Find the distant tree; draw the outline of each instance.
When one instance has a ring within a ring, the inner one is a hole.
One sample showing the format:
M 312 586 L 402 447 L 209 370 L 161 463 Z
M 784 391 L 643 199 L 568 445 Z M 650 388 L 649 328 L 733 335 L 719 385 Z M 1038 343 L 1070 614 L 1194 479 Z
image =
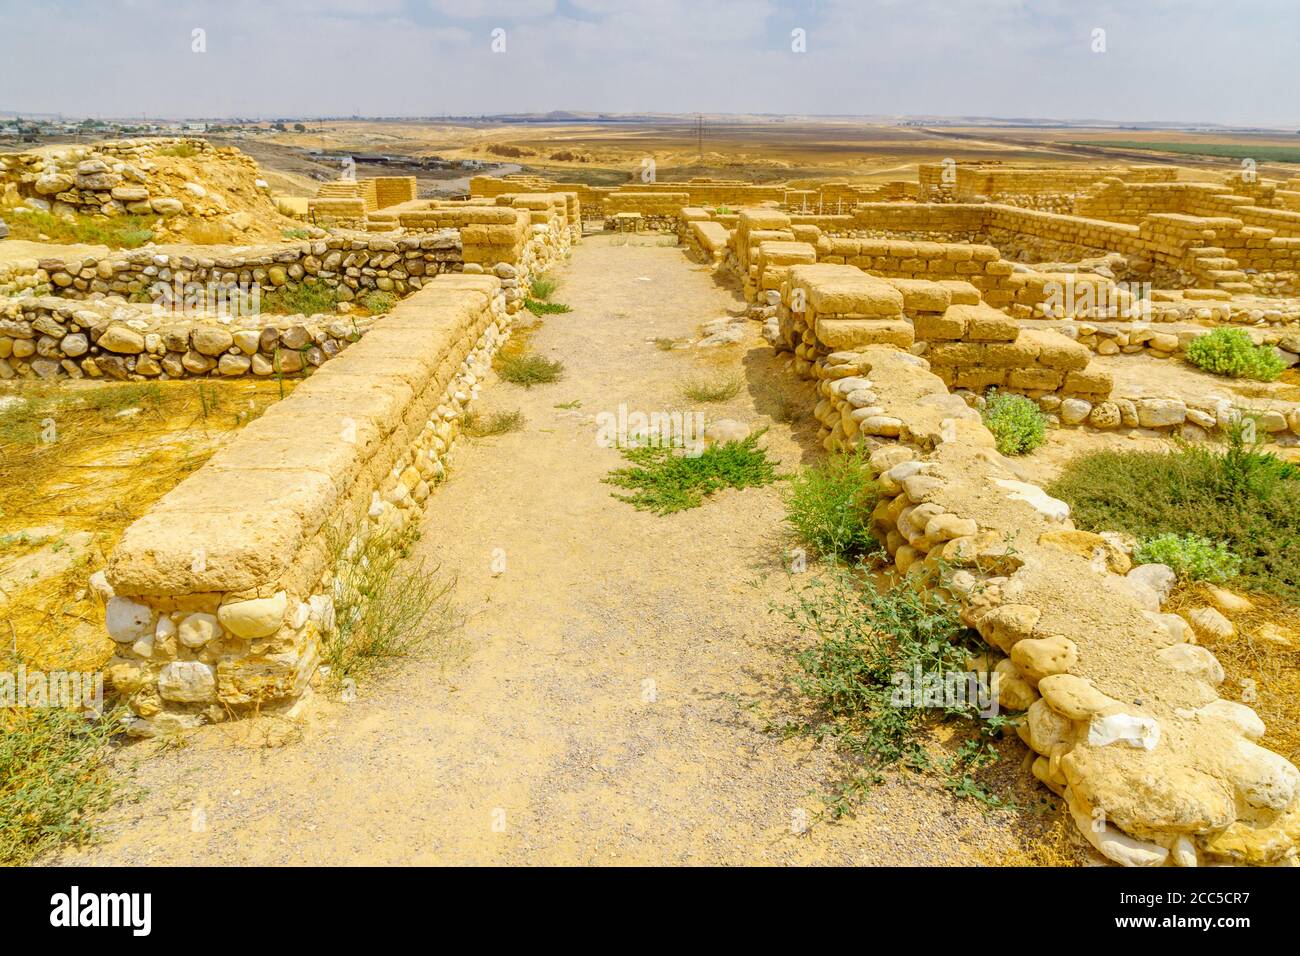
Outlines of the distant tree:
M 299 122 L 294 124 L 294 130 L 298 132 L 305 132 L 307 128 L 303 123 Z

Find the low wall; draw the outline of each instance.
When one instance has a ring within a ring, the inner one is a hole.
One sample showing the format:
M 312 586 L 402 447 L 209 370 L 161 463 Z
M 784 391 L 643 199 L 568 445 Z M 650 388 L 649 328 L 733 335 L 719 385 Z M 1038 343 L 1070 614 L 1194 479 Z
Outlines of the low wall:
M 106 255 L 51 256 L 14 263 L 10 275 L 27 274 L 35 288 L 47 287 L 50 293 L 73 300 L 112 295 L 148 302 L 155 283 L 258 285 L 264 292 L 317 280 L 337 289 L 344 302 L 353 299 L 358 292 L 374 289 L 402 294 L 418 289 L 428 277 L 456 269 L 462 262 L 461 241 L 456 231 L 444 230 L 435 235 L 396 238 L 370 237 L 338 237 L 252 246 L 214 247 L 211 255 L 195 255 L 193 246 L 180 251 L 164 246 L 110 252 Z
M 321 635 L 333 625 L 334 575 L 335 547 L 418 520 L 420 507 L 441 475 L 461 418 L 495 350 L 509 333 L 509 320 L 498 279 L 488 276 L 442 276 L 396 307 L 363 338 L 231 439 L 207 464 L 179 484 L 127 530 L 109 558 L 100 593 L 107 598 L 106 626 L 118 649 L 105 674 L 132 709 L 129 731 L 142 736 L 290 706 L 308 689 L 318 663 Z
M 1250 708 L 1218 697 L 1223 671 L 1211 652 L 1197 645 L 1186 620 L 1161 611 L 1159 594 L 1129 572 L 1131 558 L 1107 537 L 1074 530 L 1067 506 L 1021 480 L 972 409 L 930 372 L 927 360 L 892 346 L 867 345 L 794 362 L 795 371 L 817 382 L 821 400 L 815 412 L 823 420 L 845 404 L 853 408 L 844 444 L 868 443 L 882 495 L 871 519 L 897 570 L 943 588 L 962 605 L 962 620 L 983 637 L 988 649 L 968 665 L 975 671 L 992 673 L 1001 708 L 1019 715 L 1016 730 L 1034 754 L 1033 775 L 1064 800 L 1082 834 L 1102 855 L 1119 864 L 1147 866 L 1226 862 L 1272 864 L 1294 857 L 1300 805 L 1300 772 L 1284 758 L 1256 745 L 1264 726 Z M 789 279 L 810 300 L 832 301 L 849 276 L 805 274 L 796 266 Z
M 449 230 L 436 234 L 396 238 L 334 238 L 266 246 L 225 248 L 211 258 L 166 251 L 164 247 L 115 253 L 102 257 L 55 257 L 25 262 L 27 285 L 51 294 L 0 300 L 0 364 L 0 379 L 17 375 L 132 378 L 291 374 L 329 359 L 369 325 L 363 317 L 239 315 L 237 306 L 225 320 L 154 312 L 149 301 L 184 305 L 187 295 L 226 296 L 233 287 L 250 297 L 256 289 L 258 309 L 265 294 L 317 282 L 327 284 L 345 303 L 372 289 L 406 297 L 437 275 L 462 268 L 459 234 Z M 160 288 L 172 297 L 161 299 Z
M 188 317 L 184 315 L 155 315 L 146 308 L 104 300 L 77 301 L 45 296 L 0 300 L 0 379 L 108 378 L 118 380 L 164 380 L 199 377 L 292 376 L 322 365 L 364 334 L 376 319 L 367 315 Z

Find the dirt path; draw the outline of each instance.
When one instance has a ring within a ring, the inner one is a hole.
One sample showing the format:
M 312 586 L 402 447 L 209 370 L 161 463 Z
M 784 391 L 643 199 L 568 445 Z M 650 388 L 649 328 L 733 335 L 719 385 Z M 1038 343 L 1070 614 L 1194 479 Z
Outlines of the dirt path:
M 564 381 L 527 390 L 494 380 L 483 390 L 482 411 L 521 409 L 528 421 L 519 433 L 465 442 L 447 482 L 430 498 L 420 549 L 456 575 L 462 651 L 441 662 L 417 657 L 397 673 L 362 685 L 356 703 L 315 700 L 302 738 L 265 748 L 247 723 L 207 728 L 178 751 L 127 750 L 143 797 L 113 812 L 101 847 L 66 857 L 65 862 L 266 864 L 375 863 L 739 863 L 934 864 L 990 862 L 1025 849 L 1023 822 L 955 801 L 935 785 L 906 776 L 877 789 L 857 819 L 791 832 L 799 807 L 814 817 L 835 771 L 831 753 L 804 739 L 782 740 L 765 729 L 770 717 L 789 712 L 789 652 L 797 640 L 768 607 L 786 593 L 779 489 L 728 491 L 696 510 L 655 518 L 613 498 L 601 479 L 621 461 L 618 451 L 596 445 L 594 417 L 600 410 L 681 408 L 678 382 L 695 371 L 723 366 L 744 375 L 746 388 L 708 415 L 764 423 L 781 388 L 801 389 L 749 325 L 746 343 L 719 349 L 659 350 L 654 338 L 698 339 L 698 325 L 741 305 L 674 247 L 617 244 L 593 236 L 556 272 L 569 314 L 549 317 L 532 336 L 533 348 L 566 364 Z M 800 426 L 774 423 L 765 441 L 787 469 L 813 455 L 809 392 L 803 391 Z M 495 548 L 504 549 L 506 571 L 492 575 Z

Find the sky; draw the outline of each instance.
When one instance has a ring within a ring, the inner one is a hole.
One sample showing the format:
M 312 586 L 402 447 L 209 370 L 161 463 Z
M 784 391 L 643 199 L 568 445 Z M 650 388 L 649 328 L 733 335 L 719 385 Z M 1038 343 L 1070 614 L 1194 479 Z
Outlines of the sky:
M 968 116 L 1222 123 L 1300 128 L 1300 0 L 646 0 L 0 0 L 0 110 L 108 117 L 264 117 L 469 115 L 553 111 Z

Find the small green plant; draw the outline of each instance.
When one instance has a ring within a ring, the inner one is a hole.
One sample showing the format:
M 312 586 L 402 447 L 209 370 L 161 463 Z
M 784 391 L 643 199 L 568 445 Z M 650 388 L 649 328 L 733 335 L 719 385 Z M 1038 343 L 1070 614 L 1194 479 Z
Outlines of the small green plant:
M 310 315 L 335 313 L 339 301 L 338 290 L 321 281 L 313 283 L 304 283 L 287 284 L 263 295 L 261 299 L 261 308 L 264 313 Z
M 1023 455 L 1044 444 L 1047 420 L 1034 401 L 1018 394 L 991 391 L 986 398 L 982 416 L 985 425 L 994 436 L 997 450 L 1004 455 Z
M 1189 342 L 1185 353 L 1188 361 L 1199 368 L 1212 373 L 1235 378 L 1246 378 L 1261 381 L 1275 381 L 1287 367 L 1270 346 L 1256 345 L 1244 329 L 1220 327 Z
M 93 814 L 110 803 L 117 788 L 107 766 L 112 737 L 121 727 L 120 714 L 112 710 L 93 720 L 71 710 L 45 708 L 0 711 L 0 866 L 22 865 L 63 844 L 83 845 L 93 837 Z
M 632 504 L 638 509 L 664 515 L 701 506 L 705 498 L 725 487 L 740 489 L 770 484 L 778 479 L 774 465 L 757 445 L 761 431 L 741 440 L 710 446 L 697 455 L 686 455 L 681 447 L 649 446 L 624 449 L 623 454 L 631 466 L 617 469 L 603 480 L 607 483 L 632 492 L 626 495 L 614 493 L 614 497 Z
M 528 388 L 538 384 L 549 384 L 559 381 L 563 374 L 563 364 L 557 360 L 550 360 L 531 351 L 510 354 L 500 353 L 496 367 L 501 378 L 509 382 Z
M 384 314 L 390 311 L 398 301 L 398 297 L 395 293 L 381 290 L 369 290 L 358 297 L 358 303 L 369 312 L 374 315 Z
M 703 403 L 723 402 L 735 397 L 740 392 L 743 382 L 738 376 L 717 374 L 697 376 L 682 382 L 679 386 L 683 395 L 692 401 Z
M 410 560 L 410 551 L 419 534 L 410 525 L 402 532 L 376 532 L 347 546 L 341 545 L 342 535 L 333 535 L 336 566 L 333 589 L 334 610 L 332 624 L 323 631 L 321 659 L 329 668 L 329 679 L 336 684 L 363 675 L 432 641 L 443 645 L 451 631 L 449 596 L 454 583 L 439 576 L 437 568 L 427 569 L 422 562 Z
M 529 293 L 532 299 L 542 301 L 548 300 L 554 292 L 556 288 L 556 282 L 548 276 L 545 275 L 532 279 L 529 286 Z
M 282 236 L 287 239 L 305 239 L 310 238 L 310 234 L 306 229 L 300 228 L 287 228 L 282 231 Z
M 653 340 L 656 348 L 662 351 L 668 351 L 674 349 L 678 343 L 676 339 L 664 337 L 660 337 Z
M 579 400 L 571 400 L 573 401 L 554 405 L 553 407 L 557 409 L 568 410 L 574 410 L 580 408 L 583 403 Z
M 960 606 L 938 590 L 908 578 L 883 589 L 868 576 L 839 564 L 828 568 L 795 594 L 793 605 L 774 609 L 813 641 L 796 655 L 802 671 L 795 682 L 813 709 L 812 718 L 785 726 L 783 733 L 833 740 L 853 765 L 835 792 L 822 797 L 832 818 L 850 815 L 870 787 L 882 781 L 885 770 L 897 766 L 917 771 L 938 771 L 949 790 L 997 808 L 1011 805 L 980 784 L 974 774 L 997 758 L 993 742 L 1015 716 L 982 712 L 978 696 L 969 693 L 973 677 L 988 683 L 989 675 L 969 672 L 968 655 L 979 650 L 979 641 L 960 623 Z M 934 756 L 927 744 L 927 728 L 936 720 L 977 719 L 977 732 L 949 754 Z M 925 687 L 960 688 L 965 693 L 937 695 L 916 700 Z
M 572 311 L 571 307 L 565 304 L 542 301 L 530 297 L 525 299 L 525 308 L 534 315 L 539 317 L 544 315 L 568 313 Z
M 833 560 L 858 558 L 877 546 L 870 529 L 870 516 L 877 499 L 877 491 L 864 444 L 854 453 L 832 455 L 822 461 L 804 468 L 792 477 L 785 493 L 786 521 L 798 536 L 819 555 Z
M 521 430 L 525 422 L 525 418 L 521 411 L 505 412 L 496 412 L 485 417 L 475 411 L 471 410 L 466 412 L 462 420 L 462 430 L 470 436 L 477 438 L 495 436 Z
M 1199 535 L 1167 532 L 1140 540 L 1134 552 L 1135 562 L 1167 565 L 1185 580 L 1198 581 L 1222 582 L 1237 575 L 1242 560 L 1224 545 Z

